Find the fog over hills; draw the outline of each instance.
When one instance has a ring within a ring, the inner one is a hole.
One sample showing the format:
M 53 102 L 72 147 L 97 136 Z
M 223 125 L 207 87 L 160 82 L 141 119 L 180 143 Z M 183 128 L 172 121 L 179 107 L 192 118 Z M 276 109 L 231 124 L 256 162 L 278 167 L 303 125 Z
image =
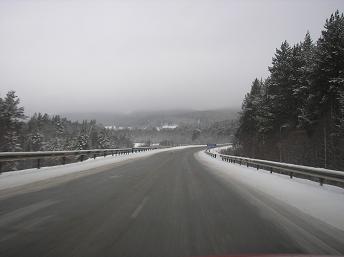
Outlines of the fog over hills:
M 61 115 L 75 121 L 90 120 L 94 119 L 99 123 L 105 125 L 111 125 L 127 127 L 153 127 L 165 124 L 190 125 L 198 125 L 201 127 L 206 127 L 217 121 L 232 120 L 236 118 L 239 110 L 239 109 L 228 109 L 206 110 L 177 110 L 155 111 L 140 111 L 128 113 L 104 112 L 84 112 L 62 113 Z

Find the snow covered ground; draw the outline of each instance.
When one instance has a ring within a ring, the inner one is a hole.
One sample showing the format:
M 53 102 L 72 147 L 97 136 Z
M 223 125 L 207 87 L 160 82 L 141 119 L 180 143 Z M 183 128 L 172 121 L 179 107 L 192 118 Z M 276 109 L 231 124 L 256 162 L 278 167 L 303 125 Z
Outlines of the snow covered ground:
M 227 145 L 213 148 L 210 149 L 210 152 L 215 153 L 220 153 L 220 151 L 225 149 L 232 148 L 232 145 L 230 144 Z
M 257 171 L 255 168 L 237 165 L 225 162 L 217 158 L 213 158 L 201 151 L 195 154 L 196 158 L 222 179 L 229 182 L 238 184 L 258 192 L 278 201 L 296 208 L 300 211 L 307 214 L 343 231 L 344 231 L 344 189 L 329 185 L 320 186 L 319 183 L 304 179 L 296 178 L 290 179 L 289 176 L 274 173 L 270 175 L 270 172 L 262 170 Z
M 0 174 L 0 190 L 7 189 L 40 181 L 73 173 L 89 170 L 95 168 L 129 160 L 134 160 L 140 158 L 146 157 L 161 152 L 178 150 L 191 147 L 198 147 L 193 145 L 191 146 L 183 146 L 168 148 L 154 150 L 145 152 L 135 153 L 127 155 L 111 156 L 111 155 L 104 157 L 98 157 L 95 159 L 88 159 L 83 162 L 79 162 L 56 166 L 44 167 L 40 169 L 35 168 L 22 170 L 17 171 L 7 172 Z

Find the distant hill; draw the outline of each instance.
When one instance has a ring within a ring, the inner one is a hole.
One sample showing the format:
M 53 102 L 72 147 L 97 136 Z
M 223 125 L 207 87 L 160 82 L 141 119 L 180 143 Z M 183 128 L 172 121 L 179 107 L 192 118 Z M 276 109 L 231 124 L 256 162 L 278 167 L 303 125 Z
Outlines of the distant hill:
M 150 111 L 134 112 L 126 114 L 118 113 L 106 113 L 102 112 L 86 113 L 62 113 L 61 115 L 70 119 L 78 121 L 95 119 L 97 122 L 106 126 L 111 125 L 126 127 L 135 127 L 139 128 L 160 126 L 166 124 L 176 124 L 180 126 L 186 125 L 191 126 L 200 126 L 201 128 L 208 127 L 215 122 L 227 120 L 232 120 L 236 118 L 239 110 L 237 109 L 219 109 L 217 110 L 205 110 L 201 111 L 189 110 L 178 110 L 156 111 Z

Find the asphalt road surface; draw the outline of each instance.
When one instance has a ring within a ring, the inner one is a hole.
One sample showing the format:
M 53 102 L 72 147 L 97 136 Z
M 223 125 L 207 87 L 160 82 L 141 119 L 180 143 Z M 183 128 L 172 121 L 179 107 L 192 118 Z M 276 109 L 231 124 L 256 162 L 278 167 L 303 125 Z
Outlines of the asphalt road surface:
M 41 188 L 37 185 L 26 186 L 12 194 L 2 196 L 0 200 L 0 256 L 30 256 L 34 257 L 63 256 L 176 257 L 217 255 L 247 253 L 316 253 L 343 254 L 344 247 L 340 240 L 341 232 L 317 221 L 255 192 L 251 189 L 222 181 L 196 159 L 194 154 L 201 149 L 190 148 L 183 150 L 164 152 L 134 161 L 109 166 L 105 169 L 88 172 L 87 176 L 65 178 L 65 180 L 54 184 L 55 179 L 51 179 L 49 185 Z

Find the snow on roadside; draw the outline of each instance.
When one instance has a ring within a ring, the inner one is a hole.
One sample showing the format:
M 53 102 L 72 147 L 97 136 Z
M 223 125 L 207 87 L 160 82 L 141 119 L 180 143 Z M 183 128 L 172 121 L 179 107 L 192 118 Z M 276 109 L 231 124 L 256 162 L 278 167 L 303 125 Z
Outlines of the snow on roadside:
M 220 153 L 222 149 L 223 150 L 228 149 L 228 148 L 232 148 L 232 145 L 231 144 L 227 144 L 229 145 L 221 146 L 209 149 L 210 152 L 215 153 Z
M 196 152 L 196 158 L 216 174 L 224 179 L 240 183 L 265 194 L 278 200 L 294 207 L 307 214 L 335 227 L 344 231 L 344 199 L 344 189 L 339 187 L 328 185 L 321 186 L 316 182 L 299 178 L 290 179 L 289 176 L 273 173 L 271 175 L 269 171 L 261 170 L 257 171 L 255 168 L 237 165 L 225 162 L 220 159 L 215 159 L 204 153 L 204 151 Z
M 39 181 L 62 176 L 64 175 L 87 170 L 103 166 L 128 160 L 133 160 L 153 155 L 158 153 L 183 149 L 191 147 L 200 147 L 195 145 L 191 145 L 189 146 L 183 146 L 168 148 L 154 150 L 126 155 L 99 157 L 95 159 L 89 159 L 82 162 L 77 162 L 64 165 L 53 166 L 47 167 L 43 167 L 39 169 L 34 168 L 22 170 L 7 172 L 0 174 L 0 190 L 11 188 L 28 184 Z

